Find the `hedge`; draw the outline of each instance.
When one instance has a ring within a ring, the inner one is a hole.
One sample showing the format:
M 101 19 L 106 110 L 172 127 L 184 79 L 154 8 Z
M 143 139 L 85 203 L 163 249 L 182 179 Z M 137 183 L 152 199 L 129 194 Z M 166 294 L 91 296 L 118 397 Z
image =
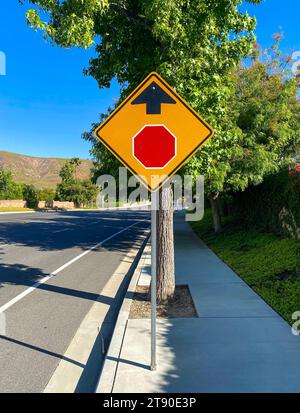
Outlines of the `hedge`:
M 233 214 L 245 227 L 258 229 L 265 231 L 269 231 L 279 235 L 287 235 L 287 230 L 283 228 L 282 221 L 283 219 L 293 226 L 300 227 L 300 171 L 298 166 L 289 170 L 285 169 L 274 175 L 267 177 L 261 185 L 249 187 L 245 192 L 236 194 L 233 201 Z

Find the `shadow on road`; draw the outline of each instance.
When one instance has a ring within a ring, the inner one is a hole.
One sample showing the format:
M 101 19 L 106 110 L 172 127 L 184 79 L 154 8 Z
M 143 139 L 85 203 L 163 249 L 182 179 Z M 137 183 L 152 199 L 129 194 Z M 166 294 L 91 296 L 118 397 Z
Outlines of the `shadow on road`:
M 61 359 L 80 367 L 82 368 L 86 367 L 83 364 L 62 355 L 46 349 L 44 348 L 39 347 L 26 342 L 15 339 L 7 336 L 0 335 L 0 341 L 4 340 L 11 343 L 25 347 L 31 350 L 37 351 L 53 357 Z
M 0 292 L 4 286 L 20 286 L 29 287 L 51 274 L 44 269 L 18 262 L 13 262 L 13 249 L 6 250 L 6 246 L 1 244 L 12 244 L 18 247 L 31 247 L 30 251 L 25 249 L 18 252 L 19 257 L 34 253 L 34 249 L 45 251 L 51 251 L 62 250 L 76 246 L 84 251 L 104 239 L 137 221 L 137 224 L 108 241 L 98 248 L 89 253 L 96 254 L 100 252 L 111 251 L 119 253 L 124 257 L 124 253 L 128 252 L 134 245 L 145 243 L 146 238 L 145 229 L 149 228 L 149 213 L 143 212 L 136 212 L 117 214 L 107 212 L 99 217 L 98 213 L 89 215 L 89 219 L 82 222 L 83 218 L 75 213 L 63 213 L 57 214 L 51 219 L 38 216 L 27 223 L 20 223 L 19 220 L 10 219 L 6 221 L 0 221 L 0 258 L 2 262 L 0 266 Z M 130 279 L 130 274 L 124 279 L 115 298 L 110 297 L 87 290 L 73 288 L 63 285 L 58 285 L 59 273 L 46 283 L 38 285 L 38 289 L 53 294 L 63 295 L 89 301 L 91 306 L 96 301 L 103 303 L 110 307 L 103 323 L 99 328 L 99 333 L 86 365 L 65 357 L 61 350 L 55 351 L 48 349 L 46 345 L 40 345 L 31 340 L 30 336 L 18 337 L 0 336 L 0 344 L 15 346 L 40 353 L 42 356 L 64 360 L 82 368 L 82 373 L 75 392 L 90 392 L 94 391 L 102 364 L 104 355 L 102 351 L 103 347 L 107 349 L 121 302 Z M 80 233 L 87 225 L 90 229 L 83 240 Z M 65 318 L 65 312 L 56 307 L 57 317 Z M 69 230 L 58 233 L 54 231 L 67 229 Z M 78 251 L 74 251 L 74 256 L 78 256 Z M 98 272 L 101 273 L 101 265 Z M 68 229 L 71 224 L 72 229 Z
M 32 216 L 24 218 L 13 216 L 0 217 L 0 251 L 2 249 L 1 244 L 18 246 L 31 247 L 39 251 L 58 251 L 74 247 L 75 246 L 84 250 L 89 248 L 95 243 L 100 242 L 104 239 L 128 226 L 136 221 L 145 221 L 144 224 L 149 225 L 150 212 L 144 211 L 112 211 L 98 212 L 88 211 L 83 214 L 82 212 L 71 212 L 52 213 L 37 213 Z
M 79 248 L 84 252 L 89 249 L 100 241 L 125 228 L 136 221 L 137 225 L 123 232 L 110 240 L 103 243 L 102 246 L 90 252 L 92 254 L 102 251 L 113 251 L 122 254 L 126 252 L 132 247 L 133 243 L 139 242 L 145 238 L 144 230 L 149 227 L 149 224 L 147 212 L 138 211 L 139 214 L 137 218 L 137 212 L 133 213 L 126 213 L 126 216 L 118 212 L 121 216 L 111 213 L 101 214 L 100 219 L 98 213 L 89 214 L 88 222 L 81 223 L 84 218 L 75 213 L 62 213 L 55 215 L 52 219 L 40 220 L 40 218 L 35 219 L 25 224 L 16 221 L 0 222 L 0 288 L 6 285 L 18 285 L 31 286 L 50 274 L 39 268 L 31 267 L 20 262 L 11 263 L 12 259 L 5 261 L 5 247 L 1 247 L 1 243 L 5 245 L 10 244 L 17 246 L 32 247 L 31 251 L 25 250 L 22 254 L 25 260 L 29 254 L 34 255 L 34 249 L 45 251 L 62 250 L 74 247 Z M 92 293 L 78 291 L 49 284 L 40 286 L 39 288 L 57 293 L 69 295 L 90 300 L 95 300 L 98 296 Z M 53 231 L 50 231 L 53 225 L 58 226 L 63 230 L 69 225 L 73 226 L 73 232 L 69 231 L 62 232 L 60 237 L 53 235 Z M 84 223 L 88 224 L 91 229 L 87 233 L 83 241 L 81 234 Z M 68 224 L 71 218 L 73 224 Z M 96 222 L 93 228 L 94 218 Z M 78 252 L 74 253 L 75 258 Z

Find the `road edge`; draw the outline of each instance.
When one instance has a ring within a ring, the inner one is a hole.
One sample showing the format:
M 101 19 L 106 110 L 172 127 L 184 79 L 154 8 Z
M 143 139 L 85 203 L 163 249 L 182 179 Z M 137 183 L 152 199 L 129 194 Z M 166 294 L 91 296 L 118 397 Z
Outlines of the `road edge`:
M 108 350 L 115 330 L 116 322 L 119 312 L 130 281 L 134 274 L 149 238 L 150 231 L 145 229 L 145 238 L 141 243 L 135 244 L 123 258 L 115 271 L 104 287 L 99 297 L 104 296 L 114 299 L 114 304 L 110 306 L 97 300 L 93 305 L 85 316 L 57 367 L 54 371 L 43 393 L 75 393 L 90 392 L 89 388 L 93 388 L 94 392 L 102 370 L 99 365 L 103 359 L 102 368 L 106 359 L 103 348 L 107 342 Z M 102 330 L 106 331 L 104 339 Z
M 76 208 L 63 210 L 49 209 L 44 209 L 28 211 L 0 211 L 0 216 L 2 215 L 15 214 L 32 214 L 42 212 L 58 212 L 56 213 L 65 212 L 96 212 L 123 210 L 137 210 L 145 208 L 150 206 L 150 202 L 145 202 L 147 203 L 141 203 L 125 204 L 121 206 L 116 207 L 98 208 L 90 208 L 84 209 Z
M 96 393 L 112 393 L 118 366 L 121 350 L 129 316 L 130 309 L 134 293 L 136 289 L 136 286 L 141 275 L 147 257 L 150 252 L 150 243 L 148 239 L 135 270 L 130 282 L 122 304 L 119 313 L 109 347 L 104 360 L 103 366 L 97 386 Z
M 38 211 L 33 210 L 31 211 L 0 211 L 0 217 L 1 215 L 16 214 L 33 214 L 37 212 Z

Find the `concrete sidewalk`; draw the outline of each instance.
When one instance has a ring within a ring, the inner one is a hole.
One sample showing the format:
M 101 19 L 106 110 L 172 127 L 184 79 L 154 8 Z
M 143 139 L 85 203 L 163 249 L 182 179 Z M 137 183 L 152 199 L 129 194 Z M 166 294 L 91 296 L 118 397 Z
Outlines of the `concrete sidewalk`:
M 156 372 L 149 371 L 150 357 L 150 320 L 128 320 L 119 355 L 112 391 L 117 392 L 266 392 L 300 392 L 300 338 L 292 335 L 290 326 L 273 310 L 206 246 L 194 234 L 181 213 L 175 217 L 175 238 L 176 280 L 177 284 L 188 284 L 200 318 L 180 319 L 162 319 L 158 321 L 158 368 Z M 139 283 L 144 284 L 150 281 L 150 271 L 149 260 L 144 260 L 144 266 L 142 270 Z

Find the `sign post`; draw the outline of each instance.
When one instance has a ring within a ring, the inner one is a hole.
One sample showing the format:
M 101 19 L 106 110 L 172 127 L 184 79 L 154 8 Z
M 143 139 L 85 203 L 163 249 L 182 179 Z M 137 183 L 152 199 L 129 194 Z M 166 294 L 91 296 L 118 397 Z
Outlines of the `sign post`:
M 158 191 L 190 158 L 213 134 L 213 130 L 210 125 L 199 116 L 171 87 L 163 78 L 153 71 L 140 84 L 110 115 L 94 132 L 96 138 L 122 162 L 151 192 L 151 238 L 152 242 L 151 255 L 152 266 L 151 273 L 151 370 L 156 370 L 156 300 L 157 252 L 157 227 Z
M 157 268 L 157 223 L 158 225 L 157 219 L 158 215 L 157 211 L 158 199 L 158 192 L 156 191 L 151 193 L 151 366 L 151 370 L 156 370 L 156 290 Z

